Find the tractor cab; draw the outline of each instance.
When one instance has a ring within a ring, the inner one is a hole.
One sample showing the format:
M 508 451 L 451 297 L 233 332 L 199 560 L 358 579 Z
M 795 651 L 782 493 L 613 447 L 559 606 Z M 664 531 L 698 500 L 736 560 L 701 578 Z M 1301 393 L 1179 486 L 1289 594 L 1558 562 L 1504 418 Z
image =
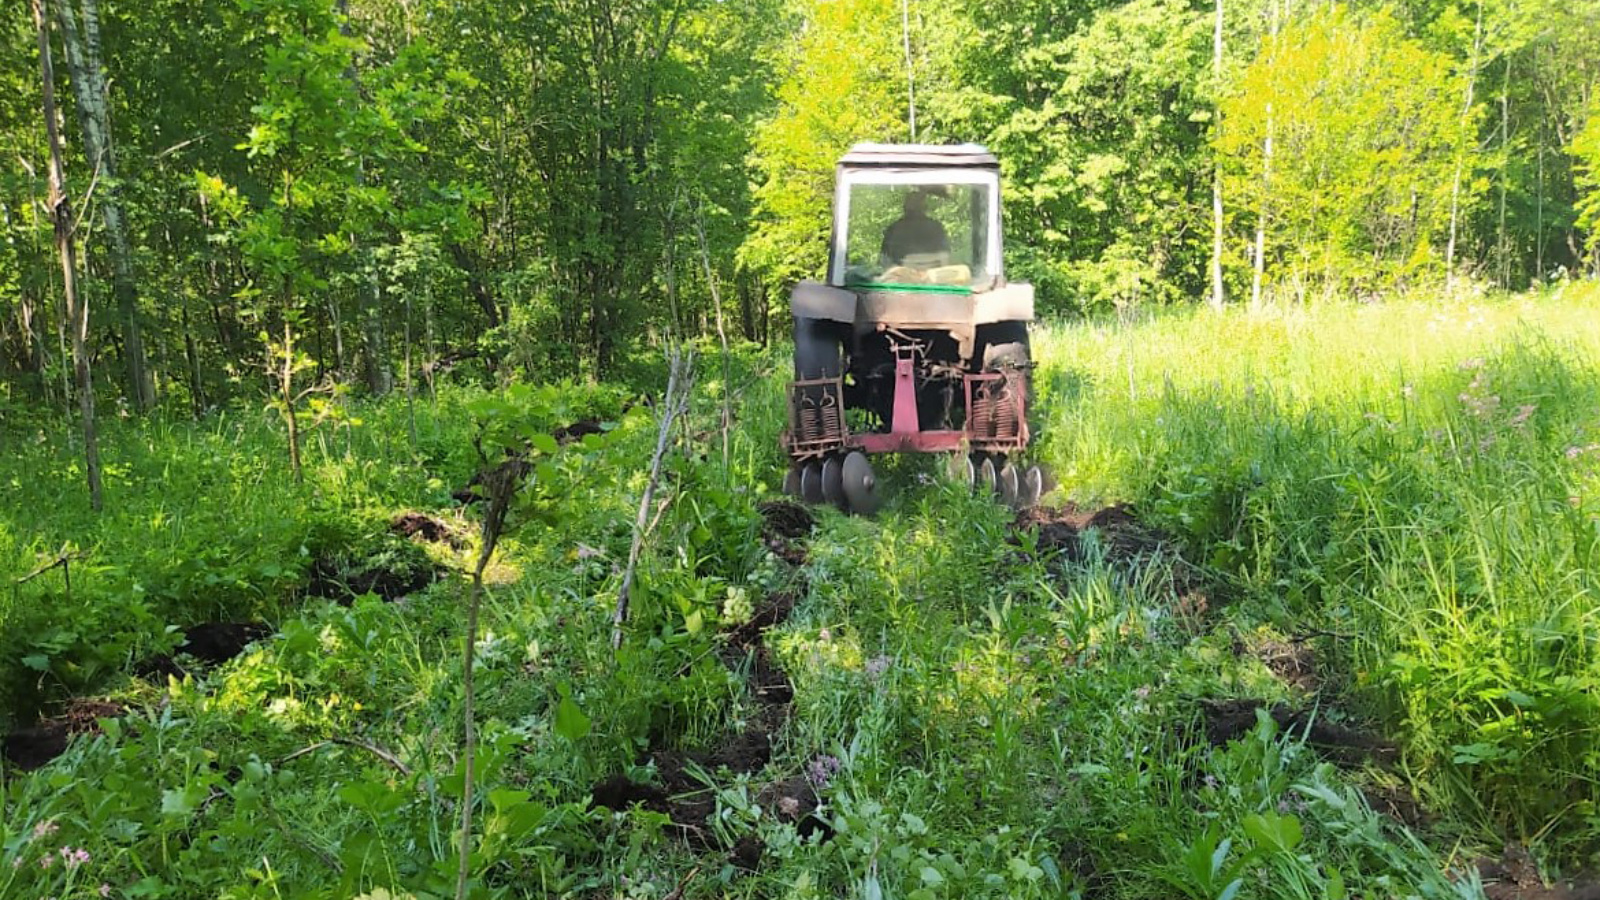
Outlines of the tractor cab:
M 835 201 L 834 241 L 830 255 L 829 283 L 840 287 L 864 289 L 927 285 L 976 289 L 992 287 L 1001 276 L 998 165 L 987 152 L 915 154 L 919 158 L 938 158 L 936 165 L 906 166 L 907 153 L 857 148 L 840 165 Z M 901 166 L 889 165 L 886 158 L 901 160 Z
M 1027 326 L 1034 316 L 1032 287 L 1008 282 L 1004 276 L 998 160 L 981 146 L 858 144 L 841 159 L 837 168 L 833 224 L 826 281 L 798 283 L 790 297 L 795 326 L 795 373 L 784 443 L 792 461 L 785 488 L 810 502 L 830 502 L 855 511 L 872 511 L 879 503 L 867 454 L 891 452 L 949 453 L 959 474 L 993 489 L 1014 506 L 1035 503 L 1044 485 L 1037 467 L 1022 469 L 1013 461 L 1029 445 L 1026 405 L 1030 359 Z

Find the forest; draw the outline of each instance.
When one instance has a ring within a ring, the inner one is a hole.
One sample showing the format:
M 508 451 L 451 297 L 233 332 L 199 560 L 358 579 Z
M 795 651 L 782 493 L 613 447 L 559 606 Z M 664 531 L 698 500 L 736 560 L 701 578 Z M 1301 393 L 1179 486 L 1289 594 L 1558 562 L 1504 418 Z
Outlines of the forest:
M 1600 0 L 17 0 L 0 19 L 0 897 L 612 898 L 1578 898 L 1600 889 Z M 840 156 L 870 143 L 984 146 L 999 161 L 1006 277 L 1033 286 L 1026 452 L 1050 477 L 1041 505 L 1012 510 L 931 454 L 881 461 L 884 509 L 856 516 L 787 495 L 798 283 L 828 276 Z

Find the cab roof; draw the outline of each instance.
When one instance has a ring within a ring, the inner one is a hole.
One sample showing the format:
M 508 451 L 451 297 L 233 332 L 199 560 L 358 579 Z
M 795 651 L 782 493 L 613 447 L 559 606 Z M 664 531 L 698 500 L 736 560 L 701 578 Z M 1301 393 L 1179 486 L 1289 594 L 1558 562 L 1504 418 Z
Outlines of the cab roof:
M 841 167 L 857 168 L 876 167 L 959 167 L 999 169 L 999 161 L 984 147 L 974 143 L 946 145 L 922 144 L 859 143 L 853 146 L 838 162 Z

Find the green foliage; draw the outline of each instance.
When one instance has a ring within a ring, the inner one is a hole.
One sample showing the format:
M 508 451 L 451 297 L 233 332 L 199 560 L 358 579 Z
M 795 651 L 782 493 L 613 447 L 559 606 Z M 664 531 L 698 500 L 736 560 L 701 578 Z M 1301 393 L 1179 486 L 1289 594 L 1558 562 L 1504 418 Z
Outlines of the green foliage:
M 1574 138 L 1570 148 L 1570 153 L 1577 163 L 1579 198 L 1577 210 L 1578 216 L 1578 225 L 1588 231 L 1591 252 L 1600 252 L 1600 104 L 1595 104 L 1588 112 L 1585 127 Z
M 1297 21 L 1269 39 L 1222 107 L 1224 126 L 1216 145 L 1227 174 L 1224 187 L 1244 237 L 1264 218 L 1274 279 L 1281 289 L 1302 299 L 1314 283 L 1328 290 L 1373 290 L 1443 272 L 1438 263 L 1449 231 L 1457 166 L 1462 166 L 1463 206 L 1482 190 L 1467 154 L 1477 120 L 1460 112 L 1465 86 L 1447 58 L 1405 37 L 1397 23 L 1379 13 L 1356 19 L 1342 10 Z
M 827 262 L 835 164 L 840 156 L 855 142 L 903 140 L 905 116 L 903 63 L 898 38 L 899 5 L 889 0 L 809 0 L 798 6 L 799 36 L 781 54 L 778 69 L 787 74 L 776 92 L 777 111 L 757 128 L 753 141 L 753 159 L 760 176 L 754 194 L 755 224 L 739 252 L 741 261 L 771 283 L 785 285 L 801 278 L 821 278 Z
M 1209 64 L 1207 18 L 1183 2 L 1140 0 L 1129 4 L 1094 6 L 1070 17 L 1046 14 L 1050 3 L 1018 9 L 985 3 L 959 5 L 933 39 L 952 59 L 928 102 L 944 136 L 985 141 L 1003 161 L 1006 179 L 1006 235 L 1012 272 L 1035 283 L 1047 308 L 1103 311 L 1118 306 L 1165 302 L 1198 293 L 1204 283 L 1204 218 L 1209 208 L 1208 184 L 1194 175 L 1202 169 L 1209 101 L 1202 78 Z M 1016 35 L 1018 24 L 1039 18 L 1039 29 Z M 958 17 L 975 23 L 963 28 Z

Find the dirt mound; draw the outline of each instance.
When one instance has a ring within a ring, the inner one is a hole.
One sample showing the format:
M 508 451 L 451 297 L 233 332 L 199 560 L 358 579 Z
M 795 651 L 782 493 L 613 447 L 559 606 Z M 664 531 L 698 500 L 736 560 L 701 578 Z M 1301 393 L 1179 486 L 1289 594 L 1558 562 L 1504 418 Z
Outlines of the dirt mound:
M 1205 617 L 1226 594 L 1226 584 L 1214 574 L 1189 562 L 1179 551 L 1179 543 L 1166 533 L 1142 522 L 1131 507 L 1119 503 L 1092 510 L 1069 504 L 1061 508 L 1036 507 L 1019 512 L 1011 527 L 1013 541 L 1020 551 L 1030 548 L 1039 557 L 1053 557 L 1073 564 L 1088 561 L 1091 546 L 1097 544 L 1106 562 L 1116 569 L 1128 571 L 1164 566 L 1168 574 L 1168 586 L 1174 614 L 1193 630 L 1203 630 Z M 1086 533 L 1094 532 L 1093 545 Z M 1023 536 L 1031 532 L 1033 539 Z
M 1168 535 L 1141 522 L 1130 507 L 1119 503 L 1091 511 L 1070 503 L 1062 508 L 1035 507 L 1019 512 L 1012 525 L 1013 532 L 1021 532 L 1031 528 L 1038 530 L 1037 546 L 1040 550 L 1062 552 L 1075 561 L 1084 559 L 1083 532 L 1093 529 L 1097 531 L 1111 561 L 1118 562 L 1157 553 L 1175 545 Z
M 764 631 L 786 621 L 792 613 L 796 603 L 795 595 L 785 592 L 777 592 L 767 596 L 755 610 L 748 621 L 728 631 L 727 635 L 733 644 L 743 646 L 752 645 L 760 642 Z
M 420 511 L 408 511 L 397 514 L 390 521 L 389 525 L 391 533 L 408 538 L 417 538 L 432 543 L 445 543 L 458 550 L 466 546 L 466 540 L 455 527 L 439 518 Z
M 206 662 L 215 664 L 229 660 L 241 654 L 247 646 L 272 634 L 272 628 L 262 623 L 203 623 L 185 629 L 185 641 L 179 646 L 178 650 Z
M 74 700 L 61 715 L 42 720 L 33 726 L 17 729 L 6 736 L 3 742 L 3 755 L 18 768 L 25 771 L 37 769 L 63 754 L 67 748 L 70 738 L 77 735 L 100 733 L 99 718 L 121 718 L 128 711 L 121 704 L 102 700 Z
M 776 555 L 793 565 L 803 565 L 806 560 L 807 552 L 803 542 L 810 534 L 815 525 L 815 520 L 811 512 L 803 505 L 789 501 L 769 501 L 759 504 L 758 509 L 763 518 L 762 533 L 763 543 Z
M 786 620 L 796 605 L 792 594 L 776 593 L 765 598 L 749 621 L 727 631 L 719 655 L 730 669 L 747 672 L 747 686 L 758 707 L 748 729 L 728 733 L 706 750 L 654 750 L 645 759 L 654 766 L 660 786 L 636 782 L 619 773 L 598 781 L 590 790 L 590 806 L 622 811 L 636 804 L 667 815 L 690 845 L 709 850 L 714 842 L 706 822 L 715 812 L 715 792 L 702 780 L 725 771 L 735 775 L 749 775 L 764 769 L 772 759 L 773 738 L 788 719 L 794 694 L 793 684 L 762 640 L 764 632 Z M 757 798 L 762 804 L 777 804 L 778 816 L 785 817 L 784 809 L 797 811 L 790 821 L 799 822 L 818 807 L 817 795 L 803 777 L 768 783 Z M 730 849 L 730 863 L 743 871 L 752 871 L 759 865 L 765 849 L 757 837 L 745 836 Z
M 308 596 L 323 597 L 348 606 L 355 598 L 371 593 L 387 601 L 394 601 L 422 590 L 441 577 L 446 571 L 427 556 L 423 549 L 410 541 L 388 538 L 384 545 L 364 556 L 331 555 L 319 557 L 313 565 L 305 592 Z
M 1413 830 L 1425 829 L 1433 825 L 1433 817 L 1410 790 L 1400 785 L 1376 784 L 1365 784 L 1358 787 L 1371 809 Z
M 272 628 L 262 623 L 202 623 L 184 628 L 184 639 L 175 650 L 176 655 L 187 655 L 200 662 L 213 665 L 225 662 L 239 655 L 251 644 L 272 635 Z M 133 675 L 147 679 L 153 676 L 182 678 L 189 674 L 189 669 L 177 661 L 175 655 L 161 654 L 141 662 L 133 668 Z
M 1199 704 L 1205 739 L 1211 746 L 1221 746 L 1246 735 L 1256 727 L 1258 710 L 1265 710 L 1282 732 L 1303 738 L 1332 761 L 1353 765 L 1371 759 L 1386 762 L 1395 759 L 1398 750 L 1393 743 L 1371 734 L 1332 722 L 1313 711 L 1293 708 L 1283 703 L 1272 703 L 1255 699 L 1236 699 L 1224 700 L 1202 699 Z
M 605 430 L 601 421 L 597 418 L 586 418 L 558 428 L 551 432 L 551 436 L 555 438 L 559 444 L 564 445 L 579 441 L 590 434 L 600 434 Z
M 815 525 L 815 520 L 810 510 L 801 504 L 790 501 L 768 501 L 757 505 L 764 521 L 763 534 L 769 537 L 778 537 L 786 539 L 799 539 L 808 537 Z
M 1490 900 L 1600 900 L 1600 880 L 1588 877 L 1547 885 L 1540 876 L 1537 865 L 1527 849 L 1517 844 L 1507 844 L 1501 859 L 1480 860 L 1477 865 L 1479 875 L 1484 883 L 1484 896 Z
M 637 804 L 655 812 L 668 813 L 670 808 L 666 792 L 656 786 L 632 781 L 620 773 L 598 781 L 591 789 L 590 808 L 605 808 L 617 811 L 624 811 Z

